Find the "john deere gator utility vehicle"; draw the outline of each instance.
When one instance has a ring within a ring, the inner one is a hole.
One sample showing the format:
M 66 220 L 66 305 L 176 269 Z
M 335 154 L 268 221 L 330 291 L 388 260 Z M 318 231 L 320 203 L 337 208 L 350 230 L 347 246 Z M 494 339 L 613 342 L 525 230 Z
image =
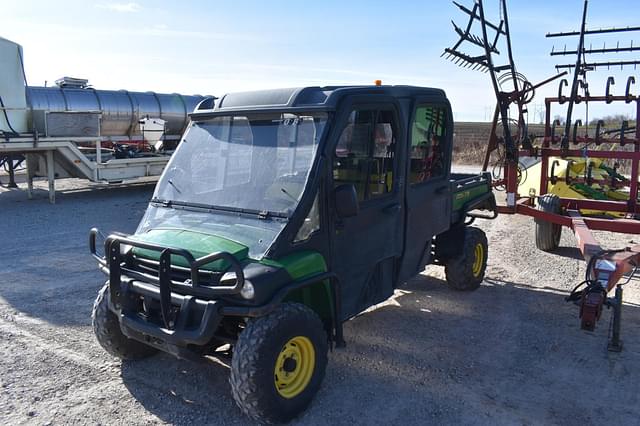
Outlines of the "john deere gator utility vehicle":
M 362 87 L 313 87 L 230 94 L 217 101 L 205 100 L 196 108 L 187 131 L 160 179 L 142 221 L 134 235 L 114 234 L 105 239 L 103 255 L 96 252 L 97 229 L 91 230 L 90 249 L 109 278 L 93 306 L 93 326 L 99 343 L 110 353 L 124 359 L 140 359 L 160 350 L 188 360 L 217 355 L 216 349 L 229 344 L 232 349 L 230 381 L 233 397 L 245 415 L 264 422 L 286 422 L 304 410 L 320 387 L 326 369 L 328 347 L 343 345 L 342 323 L 392 295 L 395 289 L 431 262 L 445 266 L 447 283 L 455 290 L 474 290 L 482 283 L 487 259 L 487 239 L 481 230 L 467 226 L 477 217 L 494 218 L 496 209 L 489 174 L 459 175 L 450 173 L 453 127 L 450 105 L 443 90 L 415 87 L 366 86 Z

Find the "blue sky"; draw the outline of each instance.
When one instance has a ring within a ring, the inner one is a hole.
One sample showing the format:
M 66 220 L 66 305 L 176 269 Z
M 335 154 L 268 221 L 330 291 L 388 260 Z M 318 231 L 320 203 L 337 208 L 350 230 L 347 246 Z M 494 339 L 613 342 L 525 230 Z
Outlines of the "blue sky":
M 21 44 L 24 49 L 27 76 L 31 85 L 42 85 L 64 75 L 86 78 L 97 88 L 140 90 L 221 95 L 227 92 L 265 88 L 334 84 L 370 84 L 377 78 L 387 84 L 411 84 L 444 88 L 451 99 L 456 120 L 482 121 L 490 117 L 495 102 L 488 75 L 463 69 L 440 57 L 442 50 L 456 41 L 450 20 L 466 26 L 466 17 L 448 0 L 392 2 L 388 1 L 330 0 L 311 2 L 238 0 L 234 1 L 64 1 L 24 1 L 0 0 L 3 17 L 0 35 Z M 548 32 L 578 29 L 583 0 L 548 1 L 510 0 L 509 13 L 517 68 L 534 83 L 554 74 L 555 58 L 548 56 L 554 41 L 543 36 Z M 589 12 L 589 27 L 640 25 L 637 14 L 619 12 L 635 10 L 637 6 L 633 0 L 607 1 L 591 0 Z M 616 93 L 623 93 L 627 75 L 635 75 L 638 82 L 636 92 L 640 93 L 640 69 L 619 71 L 599 71 L 590 78 L 592 94 L 603 94 L 606 78 L 610 73 L 616 77 Z M 539 92 L 531 108 L 531 121 L 537 120 L 544 96 L 557 94 L 557 82 Z M 596 43 L 611 45 L 619 38 L 622 43 L 640 45 L 639 32 L 613 38 L 599 38 Z M 484 0 L 489 15 L 497 20 L 497 0 Z M 591 116 L 615 112 L 632 113 L 629 107 L 614 111 L 592 108 Z M 568 40 L 567 48 L 575 48 L 576 38 Z M 459 0 L 462 4 L 471 5 L 471 0 Z

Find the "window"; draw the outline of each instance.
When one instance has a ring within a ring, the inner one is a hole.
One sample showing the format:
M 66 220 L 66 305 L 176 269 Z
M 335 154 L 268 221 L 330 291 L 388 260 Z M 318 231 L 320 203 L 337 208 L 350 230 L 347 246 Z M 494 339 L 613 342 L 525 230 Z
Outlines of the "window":
M 190 125 L 158 184 L 153 197 L 164 200 L 229 208 L 282 213 L 289 215 L 296 208 L 312 168 L 320 138 L 327 120 L 327 113 L 294 113 L 265 112 L 223 116 L 195 122 Z
M 348 122 L 342 132 L 336 148 L 333 169 L 334 187 L 343 184 L 353 184 L 356 189 L 359 202 L 380 197 L 393 191 L 393 177 L 395 165 L 395 153 L 397 128 L 393 111 L 389 110 L 353 110 L 350 115 Z
M 294 239 L 294 243 L 304 241 L 309 239 L 313 233 L 320 229 L 319 201 L 318 195 L 316 195 L 312 206 L 308 214 L 303 223 L 299 229 L 297 234 Z
M 417 106 L 415 116 L 412 125 L 410 159 L 410 173 L 409 180 L 411 184 L 415 184 L 423 182 L 433 178 L 444 176 L 446 172 L 446 156 L 448 151 L 446 130 L 447 126 L 447 112 L 444 107 L 434 106 Z

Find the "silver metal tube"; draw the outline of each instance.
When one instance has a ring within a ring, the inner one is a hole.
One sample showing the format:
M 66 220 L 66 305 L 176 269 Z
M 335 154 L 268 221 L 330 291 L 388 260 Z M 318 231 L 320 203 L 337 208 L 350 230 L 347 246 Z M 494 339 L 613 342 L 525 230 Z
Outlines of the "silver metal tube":
M 129 136 L 140 135 L 139 120 L 146 117 L 166 120 L 167 135 L 180 135 L 184 130 L 188 122 L 187 114 L 193 111 L 195 106 L 205 98 L 199 95 L 163 94 L 152 92 L 131 92 L 124 90 L 98 90 L 90 88 L 30 87 L 27 87 L 27 95 L 32 113 L 32 127 L 40 128 L 42 119 L 47 112 L 78 111 L 98 111 L 102 113 L 101 126 L 100 132 L 102 136 Z

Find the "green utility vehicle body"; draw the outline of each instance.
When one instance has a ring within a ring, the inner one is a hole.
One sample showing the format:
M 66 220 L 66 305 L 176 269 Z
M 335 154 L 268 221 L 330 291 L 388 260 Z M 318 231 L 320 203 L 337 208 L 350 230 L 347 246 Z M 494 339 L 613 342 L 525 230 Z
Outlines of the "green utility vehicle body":
M 443 90 L 407 86 L 375 87 L 316 87 L 229 94 L 216 103 L 204 101 L 191 116 L 192 124 L 185 134 L 182 146 L 187 147 L 194 125 L 204 125 L 214 120 L 230 122 L 226 144 L 240 144 L 244 150 L 235 160 L 257 161 L 247 143 L 259 144 L 254 135 L 247 135 L 247 123 L 258 130 L 266 122 L 277 122 L 276 134 L 271 146 L 262 150 L 290 151 L 304 147 L 302 166 L 283 164 L 285 172 L 268 182 L 283 186 L 275 195 L 279 200 L 293 198 L 291 204 L 275 212 L 263 208 L 263 204 L 231 206 L 201 203 L 199 194 L 182 201 L 174 180 L 191 185 L 198 176 L 184 177 L 185 173 L 197 173 L 194 158 L 205 155 L 202 151 L 184 152 L 179 148 L 158 184 L 158 188 L 138 231 L 121 245 L 132 249 L 122 256 L 123 267 L 132 269 L 121 276 L 156 283 L 160 258 L 164 248 L 185 250 L 195 259 L 217 253 L 227 253 L 240 265 L 255 294 L 248 299 L 224 290 L 217 295 L 217 309 L 251 315 L 253 310 L 263 313 L 276 304 L 291 299 L 308 305 L 321 316 L 334 338 L 340 323 L 392 295 L 394 289 L 439 258 L 434 254 L 455 255 L 460 237 L 453 232 L 477 209 L 496 212 L 489 174 L 451 174 L 450 169 L 453 140 L 453 121 L 449 103 Z M 229 258 L 220 258 L 199 266 L 200 273 L 209 272 L 210 282 L 202 282 L 191 291 L 187 272 L 191 272 L 189 258 L 173 252 L 170 257 L 174 275 L 183 273 L 186 278 L 180 287 L 171 291 L 181 295 L 198 294 L 198 288 L 215 290 L 224 274 L 232 271 Z M 188 356 L 184 349 L 190 342 L 175 338 L 181 333 L 166 329 L 159 320 L 153 340 L 160 348 L 181 356 Z M 208 216 L 204 220 L 212 223 L 211 229 L 158 219 L 160 208 L 188 216 L 195 212 Z M 238 224 L 227 225 L 235 217 L 247 223 L 240 239 L 227 230 Z M 313 221 L 316 227 L 305 239 L 296 238 L 304 224 Z M 427 159 L 429 147 L 421 147 L 436 138 L 440 152 Z M 250 254 L 251 238 L 272 239 Z M 283 140 L 288 134 L 303 131 L 314 133 L 298 140 Z M 319 278 L 318 282 L 299 287 L 294 284 L 315 276 Z M 341 218 L 339 201 L 354 210 Z M 191 169 L 179 168 L 175 159 L 184 157 Z M 260 225 L 276 221 L 283 225 L 265 230 Z M 252 173 L 245 173 L 246 184 L 254 185 Z M 216 226 L 227 232 L 216 233 L 215 226 L 220 217 L 226 219 Z M 242 186 L 233 181 L 232 191 L 242 191 Z M 216 138 L 209 135 L 205 143 L 216 144 Z M 99 258 L 104 270 L 109 268 L 108 261 Z M 205 156 L 226 153 L 214 149 Z M 213 168 L 222 164 L 211 164 L 211 175 L 218 172 Z M 426 162 L 432 162 L 431 170 L 424 170 Z M 137 247 L 134 243 L 143 243 L 154 247 Z M 287 185 L 295 189 L 296 193 L 287 192 Z M 234 121 L 240 130 L 233 134 Z M 291 159 L 273 158 L 281 163 Z M 108 243 L 122 238 L 114 235 Z M 131 337 L 141 337 L 134 329 Z M 271 162 L 262 167 L 277 166 Z
M 470 237 L 469 225 L 476 217 L 493 218 L 497 215 L 490 174 L 452 174 L 453 119 L 450 105 L 443 90 L 408 86 L 364 86 L 360 87 L 312 87 L 240 93 L 203 101 L 190 116 L 192 121 L 158 183 L 146 213 L 134 235 L 111 234 L 104 243 L 104 254 L 98 254 L 95 228 L 90 236 L 91 251 L 110 280 L 95 305 L 107 299 L 109 315 L 114 315 L 123 337 L 183 358 L 196 358 L 214 353 L 223 344 L 235 345 L 256 319 L 273 315 L 283 305 L 305 305 L 319 318 L 330 343 L 343 344 L 342 323 L 371 306 L 390 298 L 395 289 L 432 263 L 444 264 L 460 289 L 473 289 L 481 282 L 486 264 L 486 240 L 477 243 L 474 261 L 465 251 Z M 299 391 L 285 380 L 278 390 L 284 404 L 296 399 Z M 291 353 L 306 345 L 305 339 L 296 337 L 289 348 Z M 472 279 L 470 287 L 464 282 L 466 275 Z

